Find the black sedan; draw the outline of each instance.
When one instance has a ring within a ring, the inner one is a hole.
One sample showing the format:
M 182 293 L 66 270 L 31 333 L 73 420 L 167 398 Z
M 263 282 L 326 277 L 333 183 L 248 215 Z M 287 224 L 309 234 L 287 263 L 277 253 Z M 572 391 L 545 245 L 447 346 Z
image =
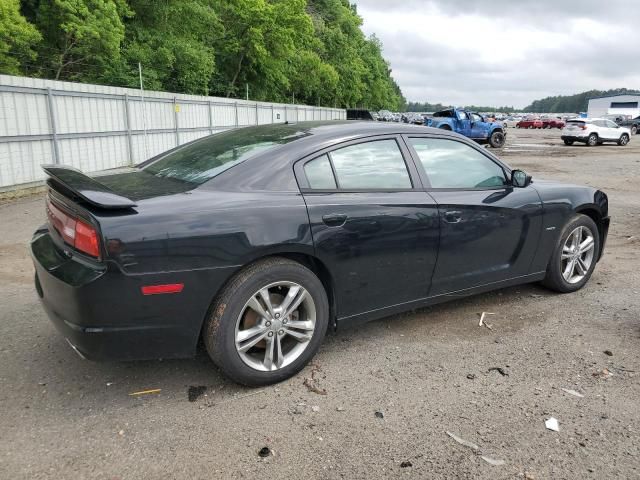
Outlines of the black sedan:
M 601 256 L 609 227 L 607 195 L 593 188 L 540 181 L 511 168 L 472 141 L 449 131 L 391 123 L 333 121 L 251 127 L 224 132 L 191 142 L 146 161 L 132 171 L 93 178 L 66 166 L 48 166 L 47 224 L 36 231 L 31 244 L 37 292 L 48 315 L 75 350 L 85 358 L 123 360 L 193 356 L 201 339 L 215 363 L 233 380 L 250 386 L 282 381 L 299 371 L 316 353 L 328 328 L 361 322 L 502 287 L 540 281 L 557 292 L 574 292 L 586 284 Z

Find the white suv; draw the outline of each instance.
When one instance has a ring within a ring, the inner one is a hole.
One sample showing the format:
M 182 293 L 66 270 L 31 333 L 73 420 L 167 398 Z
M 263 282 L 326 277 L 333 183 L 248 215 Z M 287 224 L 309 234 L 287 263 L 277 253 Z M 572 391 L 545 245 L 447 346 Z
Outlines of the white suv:
M 583 118 L 569 119 L 561 133 L 561 138 L 566 145 L 571 145 L 575 142 L 581 142 L 585 143 L 589 146 L 593 146 L 607 142 L 615 142 L 619 145 L 624 146 L 630 141 L 630 129 L 622 127 L 610 120 L 601 118 L 589 119 Z

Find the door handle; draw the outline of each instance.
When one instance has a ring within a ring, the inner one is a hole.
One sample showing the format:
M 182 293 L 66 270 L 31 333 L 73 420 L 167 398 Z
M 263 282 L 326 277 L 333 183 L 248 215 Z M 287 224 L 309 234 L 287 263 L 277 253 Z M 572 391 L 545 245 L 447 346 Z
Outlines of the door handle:
M 444 221 L 448 223 L 454 224 L 459 223 L 462 219 L 461 215 L 463 213 L 459 211 L 449 211 L 444 213 Z
M 328 226 L 343 226 L 347 219 L 347 214 L 328 214 L 322 216 L 323 222 Z

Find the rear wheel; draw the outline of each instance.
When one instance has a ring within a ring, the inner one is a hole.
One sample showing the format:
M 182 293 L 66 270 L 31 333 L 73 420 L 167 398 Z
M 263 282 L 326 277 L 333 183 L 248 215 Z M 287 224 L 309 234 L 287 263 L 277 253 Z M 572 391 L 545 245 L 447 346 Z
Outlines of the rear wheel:
M 630 131 L 632 135 L 635 135 L 637 133 L 638 129 L 639 128 L 635 125 L 632 125 Z
M 591 134 L 590 134 L 587 140 L 587 145 L 590 146 L 594 146 L 598 144 L 598 135 L 594 133 L 593 133 Z
M 625 146 L 629 141 L 629 136 L 626 134 L 622 134 L 617 143 L 621 146 Z
M 237 274 L 213 303 L 210 315 L 203 330 L 203 339 L 209 354 L 214 362 L 226 376 L 239 383 L 251 386 L 260 386 L 279 382 L 293 376 L 305 366 L 317 351 L 326 333 L 329 317 L 328 299 L 321 281 L 309 269 L 294 261 L 276 257 L 257 262 Z
M 494 131 L 491 135 L 489 139 L 489 142 L 492 148 L 500 148 L 504 145 L 505 141 L 505 137 L 503 132 L 499 131 Z
M 565 138 L 564 143 L 565 145 L 570 146 L 574 144 L 574 141 L 572 140 L 566 140 Z
M 600 247 L 597 227 L 592 219 L 586 215 L 576 214 L 564 228 L 561 234 L 548 266 L 546 276 L 542 283 L 547 287 L 562 293 L 577 291 L 587 283 L 595 267 Z

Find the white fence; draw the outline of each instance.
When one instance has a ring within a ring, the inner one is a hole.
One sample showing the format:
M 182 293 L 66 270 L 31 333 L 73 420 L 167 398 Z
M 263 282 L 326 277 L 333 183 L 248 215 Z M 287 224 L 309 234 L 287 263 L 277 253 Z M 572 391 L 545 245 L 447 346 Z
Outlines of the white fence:
M 346 111 L 342 109 L 271 103 L 150 91 L 141 96 L 141 90 L 0 75 L 0 191 L 28 186 L 45 178 L 40 165 L 57 163 L 74 166 L 85 172 L 92 172 L 136 164 L 161 152 L 209 134 L 248 125 L 305 121 L 346 119 Z

